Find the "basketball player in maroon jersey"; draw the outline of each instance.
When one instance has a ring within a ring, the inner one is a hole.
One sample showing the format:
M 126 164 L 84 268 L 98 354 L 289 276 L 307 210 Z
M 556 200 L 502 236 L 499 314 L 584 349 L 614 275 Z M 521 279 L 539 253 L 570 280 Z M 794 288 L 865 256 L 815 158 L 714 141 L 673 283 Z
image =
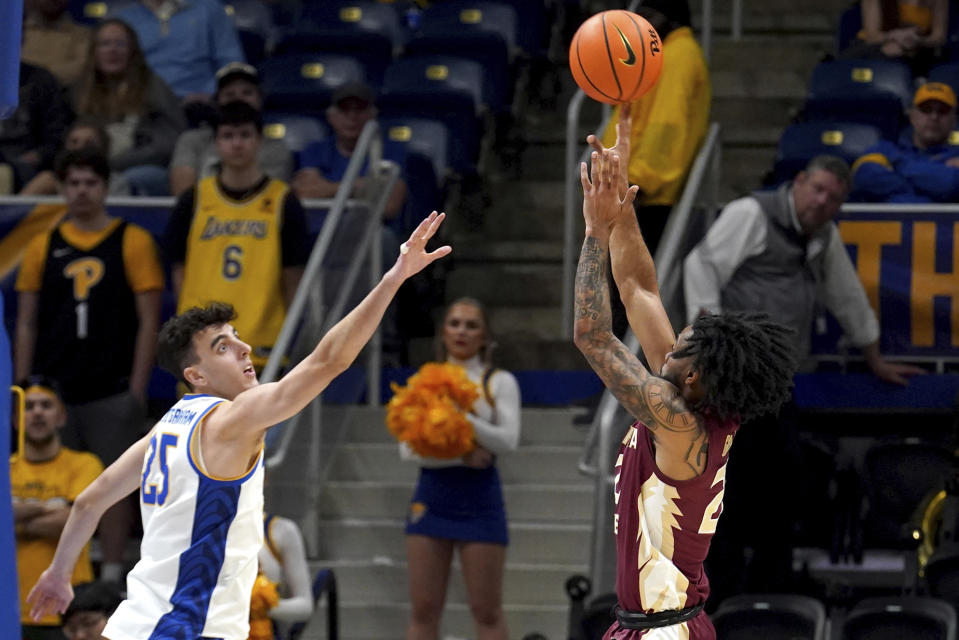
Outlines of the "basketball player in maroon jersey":
M 593 152 L 591 176 L 582 165 L 586 237 L 579 261 L 575 287 L 575 341 L 592 367 L 621 403 L 637 420 L 624 437 L 616 464 L 614 531 L 617 543 L 617 619 L 604 636 L 607 640 L 714 640 L 715 629 L 702 609 L 710 589 L 702 566 L 722 508 L 726 462 L 739 422 L 775 410 L 788 396 L 795 364 L 788 330 L 758 314 L 704 315 L 675 338 L 659 297 L 653 262 L 642 240 L 631 205 L 638 187 L 627 185 L 617 148 Z M 651 368 L 647 369 L 612 333 L 607 270 L 613 243 L 613 268 L 630 319 Z

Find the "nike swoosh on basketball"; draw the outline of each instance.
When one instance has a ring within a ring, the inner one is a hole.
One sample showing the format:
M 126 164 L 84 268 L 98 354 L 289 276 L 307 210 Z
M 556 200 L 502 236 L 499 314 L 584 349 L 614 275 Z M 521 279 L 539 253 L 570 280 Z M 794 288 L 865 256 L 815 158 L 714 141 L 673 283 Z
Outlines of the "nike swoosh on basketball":
M 626 59 L 619 59 L 622 63 L 628 66 L 632 66 L 636 61 L 636 56 L 628 40 L 618 26 L 614 25 L 614 26 L 624 45 L 628 54 Z
M 63 248 L 55 249 L 51 252 L 53 258 L 60 258 L 65 256 L 71 253 L 72 249 L 68 247 Z

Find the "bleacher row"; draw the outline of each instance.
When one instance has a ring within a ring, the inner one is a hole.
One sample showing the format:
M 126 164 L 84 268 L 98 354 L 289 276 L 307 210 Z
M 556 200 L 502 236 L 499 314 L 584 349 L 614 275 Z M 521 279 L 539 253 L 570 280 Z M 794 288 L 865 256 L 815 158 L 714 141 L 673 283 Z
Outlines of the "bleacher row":
M 959 5 L 953 2 L 950 6 L 949 32 L 944 50 L 945 62 L 934 67 L 926 78 L 916 79 L 906 63 L 892 60 L 870 59 L 858 60 L 854 59 L 824 60 L 814 69 L 803 106 L 791 125 L 784 130 L 780 137 L 774 166 L 765 179 L 766 185 L 776 185 L 793 178 L 813 156 L 824 154 L 838 155 L 851 164 L 870 147 L 882 139 L 897 141 L 912 134 L 904 114 L 911 104 L 917 81 L 940 82 L 947 84 L 959 93 Z M 836 34 L 835 52 L 841 53 L 853 42 L 862 28 L 862 9 L 857 1 L 840 14 Z M 955 131 L 948 142 L 959 146 L 959 131 Z
M 258 67 L 266 96 L 264 107 L 269 136 L 282 137 L 294 153 L 329 134 L 323 115 L 335 88 L 350 82 L 365 82 L 379 95 L 378 106 L 393 145 L 391 159 L 404 160 L 403 148 L 428 159 L 435 175 L 433 182 L 441 185 L 449 172 L 464 174 L 476 171 L 481 147 L 493 132 L 492 122 L 510 113 L 519 82 L 530 59 L 545 58 L 551 20 L 546 0 L 452 0 L 421 10 L 401 11 L 396 4 L 364 0 L 324 0 L 305 3 L 291 24 L 276 25 L 269 7 L 259 0 L 237 0 L 224 4 L 234 20 L 248 61 Z M 80 0 L 71 3 L 71 11 L 77 21 L 93 23 L 131 0 Z
M 790 179 L 814 156 L 825 153 L 841 157 L 851 164 L 869 148 L 883 139 L 897 141 L 904 137 L 911 138 L 911 130 L 904 114 L 910 107 L 917 83 L 907 64 L 897 61 L 876 59 L 823 61 L 815 68 L 809 83 L 807 97 L 795 123 L 786 128 L 780 137 L 775 164 L 767 183 L 777 184 Z M 925 81 L 946 83 L 959 93 L 959 61 L 939 64 L 932 69 Z M 949 140 L 950 145 L 959 145 L 959 131 L 954 131 Z

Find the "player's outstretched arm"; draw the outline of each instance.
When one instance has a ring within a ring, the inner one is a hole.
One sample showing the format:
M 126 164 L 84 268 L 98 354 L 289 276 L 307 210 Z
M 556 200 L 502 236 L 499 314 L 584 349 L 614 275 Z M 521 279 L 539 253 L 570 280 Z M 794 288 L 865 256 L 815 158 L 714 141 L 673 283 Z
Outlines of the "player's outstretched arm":
M 134 444 L 89 485 L 75 500 L 60 537 L 52 563 L 42 574 L 27 597 L 27 602 L 31 607 L 30 614 L 35 621 L 52 613 L 63 613 L 74 596 L 70 582 L 77 560 L 82 550 L 92 536 L 103 513 L 114 504 L 139 487 L 144 456 L 149 445 L 152 432 Z
M 337 376 L 348 368 L 372 336 L 389 304 L 404 281 L 417 273 L 434 261 L 450 253 L 451 247 L 443 246 L 431 252 L 426 252 L 426 245 L 442 224 L 445 214 L 434 211 L 418 225 L 410 237 L 401 247 L 401 253 L 394 264 L 370 293 L 323 337 L 311 354 L 298 364 L 279 381 L 254 387 L 238 395 L 233 402 L 226 402 L 206 419 L 208 426 L 223 433 L 257 435 L 267 428 L 293 416 L 301 410 Z
M 613 276 L 626 311 L 629 324 L 641 345 L 651 370 L 659 372 L 666 355 L 675 341 L 675 335 L 661 300 L 654 263 L 646 245 L 632 208 L 624 208 L 613 222 L 609 244 Z M 599 139 L 593 135 L 587 136 L 587 142 L 596 152 L 593 156 L 593 162 L 613 162 L 615 157 L 621 158 L 613 172 L 618 181 L 618 192 L 623 198 L 629 188 L 627 167 L 630 156 L 631 105 L 622 105 L 617 126 L 617 141 L 611 149 L 604 149 Z
M 697 417 L 688 410 L 674 385 L 649 373 L 635 356 L 612 333 L 610 304 L 606 270 L 611 219 L 615 217 L 617 208 L 630 206 L 635 191 L 631 189 L 624 200 L 620 200 L 614 181 L 612 163 L 604 163 L 602 168 L 594 163 L 591 180 L 584 164 L 581 168 L 581 177 L 584 190 L 584 216 L 586 223 L 586 236 L 577 269 L 575 288 L 574 341 L 596 373 L 625 408 L 652 431 L 657 445 L 666 452 L 671 463 L 665 471 L 678 479 L 702 474 L 706 461 L 701 449 L 706 441 L 704 431 Z

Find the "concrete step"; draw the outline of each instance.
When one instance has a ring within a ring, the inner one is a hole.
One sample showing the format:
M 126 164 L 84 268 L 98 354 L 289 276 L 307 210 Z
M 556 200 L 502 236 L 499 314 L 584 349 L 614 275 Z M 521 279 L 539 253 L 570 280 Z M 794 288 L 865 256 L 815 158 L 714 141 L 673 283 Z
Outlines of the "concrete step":
M 585 413 L 585 409 L 535 409 L 523 408 L 521 416 L 521 446 L 532 445 L 561 445 L 582 446 L 586 435 L 586 425 L 574 425 L 574 419 Z M 396 443 L 385 427 L 385 407 L 356 407 L 351 414 L 351 425 L 345 436 L 347 441 L 357 443 Z
M 802 104 L 802 99 L 794 97 L 770 98 L 759 100 L 748 97 L 718 97 L 714 96 L 711 105 L 710 120 L 721 123 L 724 130 L 728 125 L 741 126 L 746 123 L 756 126 L 769 127 L 773 126 L 784 128 L 798 112 Z
M 372 561 L 374 557 L 385 557 L 397 563 L 405 557 L 404 519 L 339 519 L 318 521 L 317 535 L 319 546 L 316 556 L 321 563 L 328 559 L 363 559 Z M 531 563 L 586 564 L 588 560 L 591 526 L 584 524 L 545 524 L 518 522 L 514 521 L 508 524 L 510 542 L 507 552 L 507 562 Z
M 808 79 L 812 70 L 825 53 L 831 52 L 834 45 L 833 35 L 806 34 L 794 35 L 785 34 L 776 36 L 748 35 L 739 40 L 733 40 L 727 36 L 713 39 L 710 64 L 712 74 L 719 70 L 755 69 L 757 59 L 762 61 L 761 69 L 765 71 L 789 71 L 798 72 Z M 713 85 L 715 89 L 716 82 L 713 74 Z
M 469 295 L 477 298 L 490 308 L 505 306 L 558 306 L 561 301 L 562 272 L 560 264 L 510 264 L 476 265 L 467 264 L 457 264 L 455 269 L 449 273 L 447 281 L 447 299 L 454 299 L 464 295 Z
M 563 484 L 576 485 L 583 483 L 577 469 L 583 446 L 563 445 L 534 445 L 522 448 L 513 454 L 502 456 L 496 461 L 503 483 Z M 334 455 L 328 477 L 332 481 L 401 482 L 412 484 L 417 477 L 418 467 L 413 463 L 401 462 L 397 443 L 342 443 Z
M 549 179 L 536 179 L 524 177 L 522 181 L 502 180 L 491 182 L 489 188 L 493 203 L 483 214 L 484 223 L 483 230 L 486 238 L 541 241 L 562 239 L 563 189 L 563 146 L 551 145 L 543 151 L 548 155 L 542 161 L 555 165 L 556 171 Z
M 314 562 L 311 568 L 311 575 L 321 568 L 329 568 L 334 572 L 337 582 L 338 594 L 341 600 L 358 603 L 365 602 L 371 605 L 383 603 L 404 603 L 408 601 L 408 566 L 406 561 L 388 562 L 385 557 L 373 561 L 350 561 Z M 536 565 L 507 563 L 504 574 L 503 601 L 514 607 L 527 606 L 563 606 L 568 600 L 563 586 L 566 579 L 572 575 L 585 572 L 587 568 L 585 564 L 562 564 Z M 459 562 L 454 559 L 447 596 L 447 604 L 466 604 L 468 600 Z
M 562 261 L 562 243 L 554 240 L 498 240 L 491 234 L 461 234 L 453 237 L 451 244 L 455 246 L 458 263 L 476 262 L 485 264 L 501 262 L 522 263 L 549 263 L 554 264 Z
M 723 145 L 727 148 L 746 147 L 764 147 L 777 146 L 785 127 L 770 125 L 752 125 L 748 123 L 734 123 L 723 126 L 721 133 Z
M 372 605 L 364 602 L 344 601 L 339 604 L 339 639 L 344 640 L 393 640 L 404 637 L 409 617 L 409 606 L 405 603 L 379 603 Z M 562 640 L 567 637 L 569 605 L 512 605 L 506 602 L 504 609 L 510 638 L 522 638 L 531 633 L 538 633 L 550 640 Z M 475 638 L 475 630 L 468 607 L 464 604 L 452 603 L 446 606 L 441 624 L 440 640 L 461 640 L 467 638 Z M 301 640 L 326 640 L 325 623 L 325 609 L 316 611 Z
M 761 184 L 764 174 L 772 168 L 775 156 L 775 146 L 768 147 L 723 147 L 723 174 L 722 185 L 727 197 L 738 197 L 758 188 Z
M 816 34 L 826 36 L 834 34 L 838 26 L 839 10 L 833 11 L 825 8 L 819 11 L 807 10 L 804 4 L 798 8 L 795 2 L 786 7 L 776 7 L 774 3 L 767 3 L 744 3 L 749 8 L 742 14 L 742 27 L 744 34 Z M 732 28 L 731 11 L 714 8 L 713 21 L 714 36 L 730 35 Z M 698 35 L 702 30 L 702 11 L 694 11 L 692 16 L 694 28 Z
M 592 516 L 593 487 L 584 477 L 581 485 L 557 484 L 506 484 L 503 488 L 507 514 L 531 522 L 589 523 Z M 321 517 L 328 519 L 345 518 L 375 518 L 384 517 L 402 519 L 406 517 L 413 490 L 413 483 L 356 482 L 330 481 L 325 484 L 320 499 Z
M 713 95 L 718 98 L 735 98 L 739 97 L 759 100 L 768 98 L 777 99 L 783 98 L 801 101 L 807 93 L 808 75 L 803 71 L 758 69 L 754 68 L 737 68 L 711 71 L 711 80 Z

